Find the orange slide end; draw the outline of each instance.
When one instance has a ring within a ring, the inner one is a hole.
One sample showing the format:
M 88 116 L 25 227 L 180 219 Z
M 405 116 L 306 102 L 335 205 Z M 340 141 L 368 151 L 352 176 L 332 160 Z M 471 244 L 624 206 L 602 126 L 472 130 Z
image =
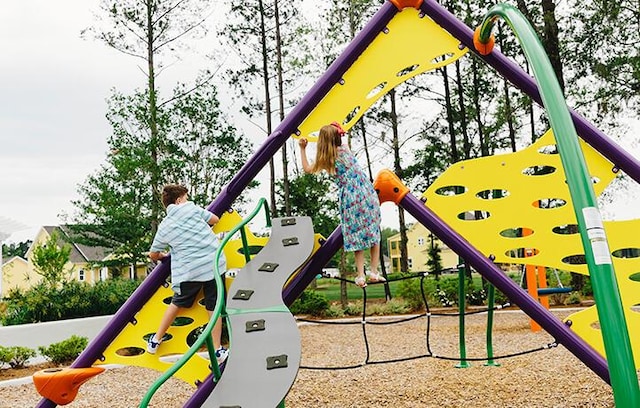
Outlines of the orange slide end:
M 405 8 L 409 7 L 417 9 L 419 9 L 423 2 L 423 0 L 390 0 L 390 2 L 396 6 L 398 10 L 402 10 Z
M 387 201 L 392 201 L 397 204 L 402 200 L 409 191 L 408 187 L 405 186 L 395 173 L 388 169 L 383 169 L 378 174 L 374 183 L 374 188 L 378 194 L 380 203 L 383 203 Z
M 77 395 L 80 386 L 91 378 L 103 372 L 106 369 L 99 367 L 88 367 L 86 368 L 55 368 L 42 370 L 33 374 L 33 382 L 39 394 L 59 405 L 65 405 L 71 403 Z
M 474 46 L 478 53 L 484 56 L 489 55 L 492 51 L 495 45 L 495 38 L 493 34 L 489 37 L 489 41 L 486 43 L 481 42 L 479 38 L 480 30 L 480 26 L 474 31 L 473 40 Z

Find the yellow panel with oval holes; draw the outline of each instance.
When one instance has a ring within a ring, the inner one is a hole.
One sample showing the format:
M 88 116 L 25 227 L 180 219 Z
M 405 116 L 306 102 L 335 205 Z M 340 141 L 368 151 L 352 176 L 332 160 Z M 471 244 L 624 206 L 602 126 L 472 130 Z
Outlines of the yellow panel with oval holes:
M 385 94 L 399 84 L 421 73 L 435 69 L 454 62 L 468 51 L 460 42 L 439 26 L 428 17 L 421 17 L 418 10 L 411 8 L 405 8 L 394 16 L 386 27 L 361 54 L 343 76 L 342 81 L 334 85 L 324 98 L 303 122 L 299 127 L 300 137 L 304 137 L 311 141 L 316 141 L 317 132 L 322 126 L 337 120 L 347 129 L 354 125 L 366 110 Z
M 173 294 L 168 284 L 160 287 L 157 291 L 135 316 L 134 322 L 128 324 L 125 328 L 108 347 L 103 354 L 105 359 L 98 361 L 94 364 L 121 364 L 151 368 L 161 371 L 167 370 L 172 364 L 176 360 L 190 348 L 187 339 L 208 322 L 208 315 L 203 305 L 199 303 L 202 298 L 202 292 L 195 304 L 184 313 L 178 316 L 167 333 L 172 337 L 164 341 L 154 356 L 146 352 L 146 338 L 155 332 L 162 316 Z M 199 380 L 203 380 L 210 372 L 208 359 L 195 354 L 174 376 L 194 385 Z M 245 263 L 245 259 L 242 253 L 242 243 L 239 238 L 230 240 L 224 248 L 228 269 L 241 269 Z M 214 228 L 215 233 L 227 232 L 243 220 L 235 210 L 224 214 Z M 246 227 L 248 245 L 262 248 L 266 243 L 269 237 L 257 237 Z M 226 287 L 230 285 L 231 280 L 227 278 Z M 206 349 L 203 356 L 207 356 Z M 193 341 L 198 337 L 193 337 Z
M 146 352 L 146 341 L 149 335 L 154 333 L 173 294 L 168 284 L 160 287 L 157 291 L 135 316 L 135 322 L 128 324 L 125 328 L 108 347 L 103 354 L 105 359 L 94 362 L 97 364 L 120 364 L 151 368 L 164 372 L 189 349 L 188 338 L 192 342 L 198 338 L 193 334 L 208 323 L 208 315 L 203 305 L 199 303 L 202 299 L 202 292 L 193 307 L 177 317 L 167 334 L 172 337 L 164 341 L 154 356 Z M 189 360 L 174 376 L 195 385 L 197 381 L 202 381 L 210 372 L 207 350 L 203 349 L 203 357 L 198 354 Z M 228 270 L 239 270 L 246 264 L 242 249 L 242 242 L 239 238 L 230 240 L 224 248 Z M 231 211 L 224 214 L 214 228 L 214 233 L 228 232 L 243 220 L 237 212 Z M 248 246 L 260 248 L 265 246 L 269 238 L 256 236 L 245 226 Z M 320 246 L 322 236 L 316 233 L 315 238 L 314 253 Z M 227 277 L 225 284 L 228 289 L 234 278 Z
M 426 205 L 486 256 L 494 255 L 496 263 L 527 263 L 588 274 L 584 259 L 584 252 L 577 228 L 566 227 L 577 223 L 559 155 L 555 151 L 554 135 L 549 131 L 534 144 L 518 152 L 458 162 L 444 172 L 423 195 L 427 200 Z M 635 352 L 636 365 L 640 366 L 640 314 L 632 309 L 640 303 L 640 233 L 640 220 L 604 222 L 630 334 Z M 582 140 L 581 145 L 594 185 L 595 192 L 598 196 L 616 176 L 612 164 Z M 595 306 L 567 317 L 573 322 L 572 329 L 604 355 L 604 349 Z M 534 232 L 526 237 L 513 237 L 513 231 L 519 228 L 528 228 Z M 534 250 L 535 255 L 526 259 L 517 257 L 518 250 L 524 248 Z M 540 200 L 546 205 L 538 206 Z

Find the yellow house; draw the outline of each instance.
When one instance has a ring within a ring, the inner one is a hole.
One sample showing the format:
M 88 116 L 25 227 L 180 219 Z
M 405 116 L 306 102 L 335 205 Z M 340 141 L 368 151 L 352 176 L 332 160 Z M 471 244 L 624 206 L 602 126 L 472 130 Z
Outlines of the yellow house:
M 117 267 L 117 268 L 103 266 L 103 262 L 115 259 L 110 249 L 99 247 L 92 247 L 74 242 L 67 226 L 45 226 L 40 229 L 26 253 L 25 258 L 15 257 L 2 265 L 2 276 L 0 290 L 0 296 L 6 296 L 10 290 L 15 288 L 26 289 L 38 283 L 42 278 L 36 271 L 33 262 L 33 252 L 36 247 L 48 241 L 55 231 L 58 237 L 58 246 L 70 245 L 71 249 L 68 262 L 65 266 L 65 270 L 71 270 L 70 279 L 90 283 L 90 284 L 118 276 L 131 279 L 144 279 L 150 269 L 148 264 L 140 264 L 135 267 L 131 266 Z
M 407 252 L 408 272 L 418 273 L 428 271 L 427 261 L 429 260 L 429 250 L 432 245 L 437 245 L 440 249 L 441 262 L 443 270 L 451 270 L 456 269 L 459 262 L 457 254 L 448 247 L 433 234 L 423 225 L 418 222 L 408 227 L 407 234 Z M 387 240 L 391 262 L 391 273 L 400 272 L 400 245 L 401 235 L 398 233 L 388 238 Z
M 0 294 L 4 297 L 12 289 L 26 289 L 31 285 L 33 281 L 28 273 L 28 263 L 23 257 L 16 256 L 3 263 L 2 268 L 2 278 L 0 282 Z M 37 278 L 36 283 L 42 277 L 36 275 Z

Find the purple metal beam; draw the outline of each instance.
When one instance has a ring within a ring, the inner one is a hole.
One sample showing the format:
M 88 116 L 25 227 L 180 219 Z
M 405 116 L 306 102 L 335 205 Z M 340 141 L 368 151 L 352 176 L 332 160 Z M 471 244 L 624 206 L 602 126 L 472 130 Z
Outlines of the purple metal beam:
M 466 261 L 529 316 L 554 337 L 556 341 L 564 346 L 606 382 L 610 383 L 608 367 L 605 359 L 534 299 L 507 276 L 489 259 L 482 254 L 459 234 L 450 227 L 421 201 L 410 193 L 401 200 L 400 205 L 445 243 L 449 247 Z
M 580 137 L 602 154 L 618 168 L 622 170 L 640 184 L 640 162 L 634 157 L 619 146 L 579 114 L 569 109 L 577 132 Z M 476 54 L 521 90 L 542 106 L 541 98 L 535 80 L 517 65 L 498 50 L 494 50 L 491 54 L 484 56 Z M 421 6 L 421 11 L 432 19 L 471 50 L 475 50 L 473 43 L 473 30 L 467 26 L 434 0 L 425 0 Z

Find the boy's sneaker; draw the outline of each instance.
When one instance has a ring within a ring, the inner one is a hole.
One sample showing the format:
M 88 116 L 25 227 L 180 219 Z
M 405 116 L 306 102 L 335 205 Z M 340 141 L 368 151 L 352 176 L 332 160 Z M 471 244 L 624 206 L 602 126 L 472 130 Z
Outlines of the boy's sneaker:
M 228 355 L 228 350 L 221 346 L 219 349 L 217 349 L 215 353 L 218 365 L 220 365 L 227 359 Z
M 155 354 L 159 346 L 162 341 L 156 341 L 155 334 L 151 336 L 150 336 L 147 343 L 147 352 L 151 354 Z

